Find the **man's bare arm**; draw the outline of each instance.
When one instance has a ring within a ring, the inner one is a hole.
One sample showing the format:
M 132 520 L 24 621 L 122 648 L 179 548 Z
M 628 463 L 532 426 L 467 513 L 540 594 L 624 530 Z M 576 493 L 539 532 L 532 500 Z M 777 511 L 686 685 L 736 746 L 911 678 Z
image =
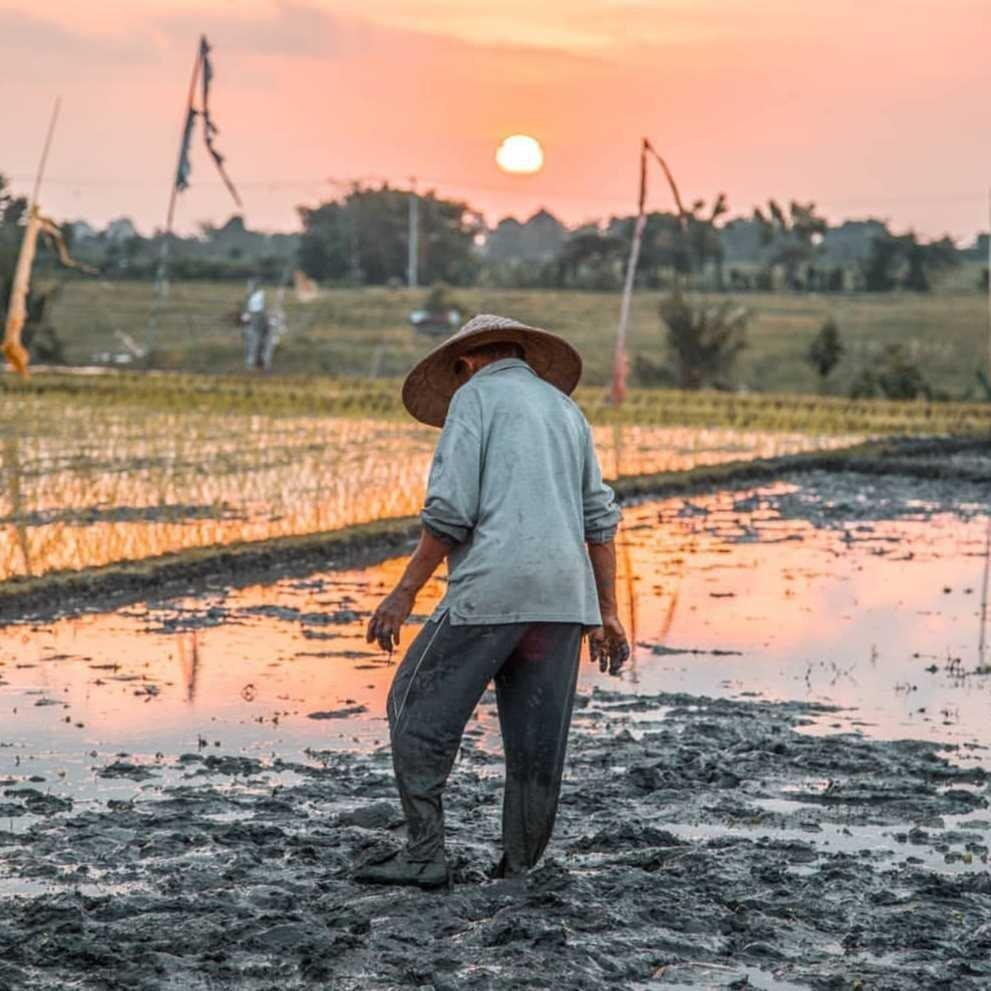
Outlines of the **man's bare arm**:
M 589 542 L 588 551 L 595 579 L 603 625 L 589 634 L 589 645 L 591 660 L 599 665 L 601 673 L 608 671 L 612 675 L 617 675 L 631 653 L 626 633 L 619 618 L 616 591 L 616 556 L 614 540 L 602 543 Z
M 454 545 L 435 536 L 424 527 L 419 542 L 396 587 L 380 604 L 369 621 L 365 642 L 377 641 L 382 648 L 391 653 L 393 646 L 399 644 L 400 628 L 411 612 L 417 594 L 448 554 Z

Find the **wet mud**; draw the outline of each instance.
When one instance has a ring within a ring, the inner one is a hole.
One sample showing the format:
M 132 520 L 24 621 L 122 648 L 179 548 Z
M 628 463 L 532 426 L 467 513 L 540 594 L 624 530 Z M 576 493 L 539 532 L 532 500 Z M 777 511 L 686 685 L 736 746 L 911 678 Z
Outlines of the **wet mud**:
M 823 707 L 662 694 L 638 697 L 598 690 L 579 697 L 556 835 L 543 863 L 523 882 L 491 881 L 486 875 L 497 859 L 501 789 L 498 757 L 466 737 L 447 798 L 449 853 L 455 879 L 451 890 L 437 893 L 357 886 L 348 877 L 355 861 L 401 842 L 403 826 L 386 751 L 359 754 L 311 750 L 298 761 L 263 761 L 234 755 L 191 753 L 173 759 L 182 779 L 155 795 L 66 806 L 30 787 L 7 785 L 2 802 L 37 814 L 28 829 L 0 831 L 8 890 L 0 914 L 0 986 L 12 989 L 304 988 L 638 988 L 981 989 L 991 983 L 991 876 L 988 871 L 989 773 L 950 761 L 952 754 L 930 743 L 870 741 L 851 734 L 812 737 L 798 730 Z M 99 773 L 143 778 L 156 772 L 112 761 Z
M 384 740 L 383 698 L 395 661 L 363 643 L 362 623 L 403 562 L 350 573 L 328 571 L 242 591 L 213 578 L 202 592 L 176 600 L 166 595 L 101 617 L 8 627 L 0 643 L 0 990 L 273 989 L 748 988 L 831 991 L 971 990 L 991 988 L 991 738 L 979 598 L 991 507 L 987 453 L 963 449 L 943 460 L 920 455 L 913 474 L 807 471 L 628 507 L 621 550 L 624 617 L 636 622 L 638 647 L 623 679 L 606 681 L 584 664 L 557 829 L 545 859 L 524 883 L 489 880 L 499 854 L 502 772 L 493 695 L 486 694 L 465 736 L 446 800 L 452 890 L 432 893 L 355 885 L 349 875 L 356 861 L 402 843 L 404 825 Z M 411 619 L 411 634 L 444 589 L 434 581 Z

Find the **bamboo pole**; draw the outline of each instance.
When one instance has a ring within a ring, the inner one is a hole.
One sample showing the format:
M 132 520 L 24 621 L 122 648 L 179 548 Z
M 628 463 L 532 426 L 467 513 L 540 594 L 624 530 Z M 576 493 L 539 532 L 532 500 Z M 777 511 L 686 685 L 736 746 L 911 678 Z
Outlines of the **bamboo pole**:
M 60 95 L 55 101 L 27 211 L 27 220 L 19 252 L 8 303 L 2 348 L 4 356 L 13 369 L 23 378 L 28 378 L 29 355 L 22 343 L 21 337 L 27 317 L 27 301 L 30 288 L 30 277 L 36 250 L 37 239 L 41 223 L 38 201 L 56 124 L 60 112 L 61 100 Z
M 60 112 L 61 102 L 61 96 L 56 98 L 37 173 L 29 207 L 37 206 L 39 195 L 56 124 Z
M 674 177 L 666 162 L 653 147 L 648 138 L 643 138 L 641 145 L 640 170 L 640 184 L 637 215 L 625 277 L 617 335 L 610 402 L 614 405 L 619 406 L 625 397 L 628 366 L 626 347 L 627 329 L 637 266 L 646 219 L 645 207 L 647 155 L 651 154 L 658 163 L 668 183 L 677 208 L 679 221 L 683 234 L 688 235 L 687 219 L 689 215 L 684 206 Z M 691 248 L 686 239 L 686 250 L 690 252 Z
M 623 402 L 626 392 L 626 378 L 628 367 L 626 348 L 626 339 L 633 288 L 643 233 L 646 221 L 645 209 L 646 189 L 646 156 L 649 143 L 645 137 L 641 145 L 638 208 L 625 277 L 615 349 L 613 374 L 610 400 L 612 404 L 618 406 Z

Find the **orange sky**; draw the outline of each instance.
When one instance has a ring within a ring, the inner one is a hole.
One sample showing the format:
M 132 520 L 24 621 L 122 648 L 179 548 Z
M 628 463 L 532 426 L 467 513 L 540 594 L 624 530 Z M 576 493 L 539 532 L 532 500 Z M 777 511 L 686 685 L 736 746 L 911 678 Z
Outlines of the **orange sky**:
M 4 138 L 0 166 L 23 192 L 29 185 L 53 97 L 61 91 L 64 105 L 43 200 L 51 213 L 101 222 L 128 213 L 146 230 L 162 223 L 176 152 L 181 111 L 197 37 L 204 30 L 215 47 L 214 108 L 231 174 L 242 189 L 249 224 L 274 229 L 294 226 L 296 204 L 315 202 L 334 191 L 325 178 L 419 176 L 423 185 L 468 199 L 494 220 L 509 212 L 523 217 L 544 204 L 570 222 L 634 209 L 638 138 L 646 133 L 668 158 L 688 198 L 707 197 L 725 189 L 734 212 L 744 213 L 767 197 L 815 199 L 830 217 L 877 215 L 935 236 L 947 231 L 968 240 L 986 223 L 991 141 L 988 112 L 990 9 L 986 0 L 830 0 L 830 4 L 783 0 L 446 0 L 91 0 L 86 4 L 0 0 L 0 98 Z M 179 205 L 178 228 L 227 218 L 231 206 L 198 142 L 193 159 L 193 185 Z M 510 177 L 499 172 L 492 156 L 502 136 L 530 132 L 544 144 L 547 165 L 538 177 Z M 657 178 L 650 205 L 669 206 Z

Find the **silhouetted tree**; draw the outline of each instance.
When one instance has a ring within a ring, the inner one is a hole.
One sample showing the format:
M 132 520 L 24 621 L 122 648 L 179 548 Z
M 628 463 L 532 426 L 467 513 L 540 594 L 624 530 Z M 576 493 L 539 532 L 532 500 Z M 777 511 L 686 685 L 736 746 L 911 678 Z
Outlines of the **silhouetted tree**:
M 556 259 L 557 283 L 560 287 L 595 289 L 615 289 L 621 284 L 623 267 L 629 246 L 623 239 L 612 234 L 592 229 L 573 234 L 563 245 Z
M 870 254 L 864 264 L 865 287 L 868 291 L 885 292 L 898 288 L 919 292 L 929 292 L 931 288 L 931 276 L 959 263 L 958 249 L 950 237 L 926 243 L 920 242 L 915 233 L 911 231 L 901 235 L 881 235 L 873 240 Z
M 487 260 L 494 262 L 516 261 L 543 262 L 554 259 L 568 237 L 567 229 L 555 216 L 545 209 L 540 209 L 522 224 L 513 217 L 503 218 L 489 235 L 485 243 L 484 253 Z
M 344 199 L 325 203 L 315 208 L 300 207 L 304 230 L 300 245 L 300 263 L 306 274 L 319 279 L 345 279 L 372 284 L 384 284 L 393 279 L 406 280 L 409 227 L 409 192 L 384 185 L 377 188 L 355 186 Z M 431 192 L 419 196 L 419 276 L 423 282 L 441 281 L 461 286 L 472 281 L 479 267 L 474 241 L 483 228 L 481 217 L 462 202 L 440 199 Z
M 791 289 L 802 288 L 797 273 L 801 265 L 812 263 L 818 251 L 818 245 L 828 226 L 827 221 L 816 213 L 815 203 L 802 204 L 792 200 L 786 213 L 774 199 L 768 201 L 768 211 L 766 215 L 759 207 L 754 209 L 754 218 L 760 226 L 762 243 L 769 254 L 768 263 L 770 267 L 782 266 L 786 286 Z
M 638 267 L 638 284 L 650 288 L 657 288 L 668 283 L 664 272 L 685 276 L 701 274 L 710 263 L 714 266 L 716 283 L 721 289 L 723 285 L 722 266 L 725 254 L 717 222 L 728 210 L 725 194 L 720 194 L 708 209 L 704 200 L 698 200 L 687 210 L 684 218 L 670 212 L 652 212 L 647 214 Z M 610 220 L 607 233 L 625 243 L 628 252 L 636 217 L 615 217 Z

